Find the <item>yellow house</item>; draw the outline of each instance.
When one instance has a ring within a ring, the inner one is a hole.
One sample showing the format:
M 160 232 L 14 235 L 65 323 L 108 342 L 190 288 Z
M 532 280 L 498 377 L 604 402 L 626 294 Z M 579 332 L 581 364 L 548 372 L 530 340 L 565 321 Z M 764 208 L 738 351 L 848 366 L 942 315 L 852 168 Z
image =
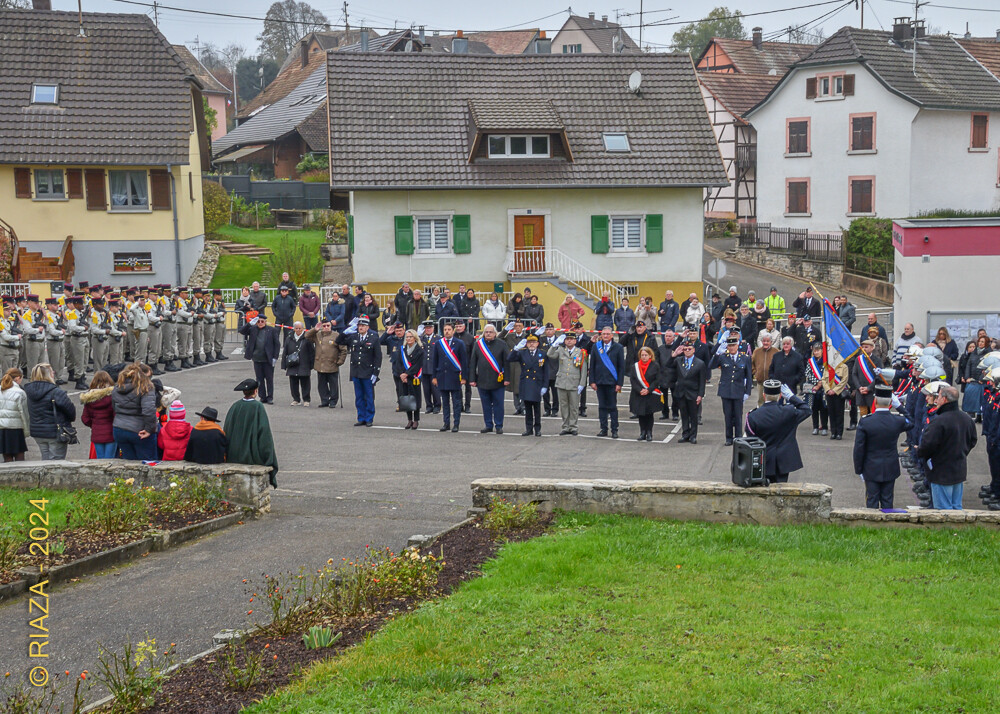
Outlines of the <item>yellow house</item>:
M 27 10 L 0 10 L 0 64 L 3 68 L 0 85 L 0 218 L 16 236 L 19 247 L 15 268 L 17 279 L 76 279 L 108 284 L 180 283 L 186 280 L 201 254 L 204 241 L 201 172 L 208 151 L 200 84 L 148 16 Z

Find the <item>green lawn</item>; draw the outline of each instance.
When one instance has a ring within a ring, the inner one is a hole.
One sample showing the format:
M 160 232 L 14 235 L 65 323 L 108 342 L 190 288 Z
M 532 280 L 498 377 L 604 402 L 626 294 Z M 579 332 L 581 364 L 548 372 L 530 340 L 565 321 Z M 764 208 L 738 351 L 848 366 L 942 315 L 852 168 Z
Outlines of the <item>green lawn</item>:
M 254 244 L 276 251 L 283 236 L 288 235 L 293 242 L 306 245 L 317 252 L 325 239 L 325 232 L 321 230 L 279 231 L 272 229 L 257 230 L 226 225 L 216 231 L 216 235 L 238 243 Z M 254 280 L 260 281 L 263 267 L 260 259 L 244 256 L 222 255 L 219 264 L 209 287 L 236 288 L 250 285 Z M 321 273 L 309 277 L 310 282 L 319 282 L 322 278 Z M 272 277 L 275 286 L 281 275 Z
M 49 530 L 54 530 L 66 527 L 65 513 L 78 492 L 61 490 L 37 489 L 26 490 L 9 488 L 0 488 L 0 518 L 8 519 L 13 524 L 23 524 L 24 537 L 28 538 L 28 530 L 38 524 L 38 517 L 35 523 L 29 524 L 29 513 L 41 513 L 38 509 L 30 504 L 30 500 L 48 499 L 49 501 L 44 507 L 48 517 Z
M 340 657 L 315 666 L 303 679 L 248 711 L 256 712 L 631 712 L 996 712 L 1000 695 L 996 666 L 996 633 L 1000 623 L 1000 533 L 987 530 L 882 530 L 828 526 L 776 528 L 665 522 L 572 514 L 561 517 L 553 535 L 505 547 L 480 578 L 463 585 L 456 593 L 389 624 L 382 632 Z

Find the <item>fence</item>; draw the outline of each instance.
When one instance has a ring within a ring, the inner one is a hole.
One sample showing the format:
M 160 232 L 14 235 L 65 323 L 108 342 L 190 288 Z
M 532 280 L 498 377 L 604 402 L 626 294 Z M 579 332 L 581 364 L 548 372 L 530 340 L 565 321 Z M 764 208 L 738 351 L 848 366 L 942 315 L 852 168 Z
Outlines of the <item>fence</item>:
M 206 179 L 219 183 L 227 193 L 234 193 L 248 202 L 261 202 L 268 203 L 271 209 L 307 210 L 312 209 L 330 209 L 330 187 L 326 182 L 282 181 L 252 181 L 249 176 L 221 175 L 205 175 Z
M 777 252 L 781 252 L 799 256 L 809 259 L 828 261 L 842 261 L 844 257 L 844 238 L 842 232 L 811 232 L 806 229 L 773 226 L 767 223 L 745 223 L 740 226 L 738 246 L 746 248 L 764 248 Z
M 894 269 L 894 261 L 890 259 L 879 259 L 860 254 L 848 253 L 845 256 L 844 270 L 848 273 L 886 282 Z

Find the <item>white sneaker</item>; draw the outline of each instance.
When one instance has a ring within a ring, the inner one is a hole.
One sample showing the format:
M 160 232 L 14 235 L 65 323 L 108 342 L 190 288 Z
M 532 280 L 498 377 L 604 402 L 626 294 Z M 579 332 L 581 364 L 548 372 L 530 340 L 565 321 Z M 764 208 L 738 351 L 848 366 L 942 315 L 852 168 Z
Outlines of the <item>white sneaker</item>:
M 307 401 L 308 402 L 303 402 L 302 406 L 303 405 L 305 407 L 309 407 L 310 405 L 311 404 Z
M 292 401 L 290 405 L 292 406 L 296 406 L 300 405 L 300 402 L 298 401 Z

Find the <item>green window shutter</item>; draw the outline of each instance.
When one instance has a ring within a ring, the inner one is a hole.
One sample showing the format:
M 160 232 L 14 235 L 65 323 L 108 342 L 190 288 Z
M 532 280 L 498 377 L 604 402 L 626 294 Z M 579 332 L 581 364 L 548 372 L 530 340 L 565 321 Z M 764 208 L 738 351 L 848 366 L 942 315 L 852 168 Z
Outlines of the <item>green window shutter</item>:
M 592 215 L 591 220 L 591 231 L 592 253 L 608 253 L 610 248 L 609 227 L 609 217 L 606 215 Z
M 413 220 L 411 216 L 408 215 L 404 216 L 395 216 L 395 253 L 399 255 L 412 255 L 414 251 Z
M 455 254 L 467 254 L 471 252 L 471 217 L 468 215 L 454 215 L 452 220 L 453 226 L 453 250 Z
M 647 214 L 645 218 L 646 222 L 646 251 L 650 253 L 655 252 L 662 252 L 663 248 L 663 218 L 662 214 Z
M 347 218 L 348 246 L 349 252 L 352 256 L 354 253 L 354 220 L 353 215 L 348 215 Z

